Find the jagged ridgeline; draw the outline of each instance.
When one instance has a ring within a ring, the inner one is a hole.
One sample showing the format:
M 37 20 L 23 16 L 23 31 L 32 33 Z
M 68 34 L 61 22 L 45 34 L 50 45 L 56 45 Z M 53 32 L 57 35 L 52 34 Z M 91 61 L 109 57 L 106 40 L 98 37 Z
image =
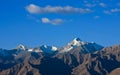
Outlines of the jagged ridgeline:
M 44 45 L 33 48 L 22 45 L 21 44 L 15 48 L 10 50 L 2 49 L 0 49 L 0 75 L 120 75 L 120 45 L 110 46 L 112 47 L 104 47 L 98 44 L 93 42 L 88 42 L 80 40 L 82 39 L 76 38 L 74 39 L 66 45 L 62 47 L 59 48 L 54 46 L 50 46 Z

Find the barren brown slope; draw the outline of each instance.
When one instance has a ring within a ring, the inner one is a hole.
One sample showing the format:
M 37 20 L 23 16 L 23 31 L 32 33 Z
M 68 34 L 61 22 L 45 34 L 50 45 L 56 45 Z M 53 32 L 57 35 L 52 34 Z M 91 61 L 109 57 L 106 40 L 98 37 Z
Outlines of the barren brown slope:
M 33 52 L 27 52 L 23 51 L 16 55 L 11 55 L 6 57 L 1 55 L 0 60 L 0 75 L 119 75 L 120 61 L 120 45 L 115 45 L 117 46 L 108 47 L 103 49 L 99 51 L 97 51 L 93 53 L 81 53 L 78 47 L 77 51 L 76 49 L 75 49 L 69 52 L 57 54 L 49 54 L 38 52 L 39 53 Z M 8 61 L 7 58 L 10 58 Z
M 84 58 L 84 62 L 77 67 L 73 69 L 73 74 L 76 75 L 109 75 L 109 73 L 111 73 L 114 69 L 119 68 L 120 68 L 120 45 L 116 45 L 118 46 L 107 47 L 109 48 L 104 48 L 103 50 L 95 52 L 96 53 L 86 54 Z

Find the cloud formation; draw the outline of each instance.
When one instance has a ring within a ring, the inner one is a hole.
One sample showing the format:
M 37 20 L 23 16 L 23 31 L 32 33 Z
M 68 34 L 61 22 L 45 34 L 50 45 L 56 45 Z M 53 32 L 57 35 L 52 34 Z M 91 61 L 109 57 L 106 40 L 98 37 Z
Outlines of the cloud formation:
M 118 8 L 113 8 L 115 9 L 105 10 L 104 12 L 105 14 L 109 14 L 116 13 L 120 12 L 120 9 Z
M 41 7 L 34 4 L 31 4 L 25 7 L 28 12 L 32 14 L 39 14 L 52 13 L 60 13 L 58 14 L 65 13 L 67 14 L 70 13 L 68 14 L 73 13 L 88 13 L 92 12 L 92 10 L 87 8 L 82 9 L 84 8 L 78 8 L 70 6 L 63 6 L 65 7 L 57 6 L 53 6 L 55 7 L 51 6 Z
M 56 19 L 50 20 L 49 18 L 43 17 L 45 18 L 41 18 L 42 23 L 55 25 L 58 25 L 64 22 L 63 21 L 62 19 Z

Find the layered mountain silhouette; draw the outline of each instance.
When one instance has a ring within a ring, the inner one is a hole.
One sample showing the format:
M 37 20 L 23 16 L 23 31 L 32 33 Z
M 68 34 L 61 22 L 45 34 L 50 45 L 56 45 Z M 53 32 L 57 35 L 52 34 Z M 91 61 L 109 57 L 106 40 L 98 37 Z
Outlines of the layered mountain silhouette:
M 44 45 L 33 48 L 28 47 L 20 44 L 20 45 L 13 49 L 9 50 L 4 49 L 0 49 L 0 75 L 120 75 L 120 45 L 117 45 L 108 47 L 104 47 L 98 44 L 93 42 L 88 42 L 80 40 L 82 39 L 76 38 L 74 39 L 66 45 L 60 48 L 54 46 L 50 46 Z

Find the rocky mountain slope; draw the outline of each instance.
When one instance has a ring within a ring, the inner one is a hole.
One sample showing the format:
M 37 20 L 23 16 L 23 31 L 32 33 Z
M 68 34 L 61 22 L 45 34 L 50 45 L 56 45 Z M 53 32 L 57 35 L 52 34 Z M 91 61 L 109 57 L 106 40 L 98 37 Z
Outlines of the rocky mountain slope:
M 54 47 L 56 46 L 51 46 L 43 45 L 38 47 L 32 48 L 22 45 L 17 46 L 15 49 L 10 50 L 0 49 L 0 75 L 120 75 L 120 45 L 117 45 L 109 47 L 104 47 L 98 44 L 91 42 L 93 43 L 83 41 L 78 38 L 75 38 L 69 43 L 65 46 L 60 48 Z

